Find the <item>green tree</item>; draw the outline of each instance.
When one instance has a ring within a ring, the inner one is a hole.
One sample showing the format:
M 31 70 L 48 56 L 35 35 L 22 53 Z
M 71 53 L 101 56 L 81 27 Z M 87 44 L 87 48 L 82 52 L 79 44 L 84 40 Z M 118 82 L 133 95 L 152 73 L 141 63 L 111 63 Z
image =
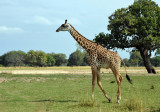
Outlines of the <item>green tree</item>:
M 47 57 L 47 66 L 54 66 L 55 64 L 55 60 L 52 56 L 48 54 Z
M 1 61 L 4 66 L 24 66 L 25 64 L 26 57 L 26 53 L 22 51 L 11 51 L 5 54 L 1 57 Z
M 88 66 L 89 65 L 88 60 L 88 53 L 84 51 L 81 51 L 81 50 L 77 48 L 78 49 L 74 52 L 70 54 L 68 61 L 68 66 Z
M 125 58 L 123 60 L 126 66 L 131 66 L 130 61 L 129 63 L 129 59 Z M 125 66 L 123 64 L 123 63 L 121 65 Z
M 155 55 L 158 56 L 160 56 L 160 49 L 159 47 L 156 51 Z
M 152 64 L 156 67 L 159 67 L 160 65 L 160 57 L 159 56 L 151 58 L 151 60 Z
M 83 55 L 84 55 L 82 64 L 80 65 L 84 66 L 88 66 L 89 64 L 88 60 L 89 54 L 85 51 L 83 51 Z
M 0 67 L 3 66 L 3 56 L 0 56 Z
M 27 64 L 29 64 L 31 66 L 37 66 L 37 56 L 35 51 L 34 50 L 30 50 L 27 54 Z
M 122 8 L 115 11 L 109 18 L 109 22 L 108 29 L 112 33 L 108 34 L 100 33 L 100 34 L 96 36 L 95 41 L 103 45 L 105 47 L 109 49 L 114 48 L 119 48 L 123 49 L 128 48 L 134 48 L 140 51 L 141 57 L 143 58 L 144 64 L 149 74 L 150 73 L 156 73 L 156 72 L 151 63 L 150 59 L 152 51 L 157 50 L 155 49 L 160 48 L 160 8 L 154 1 L 150 0 L 136 0 L 133 4 L 126 8 Z
M 140 52 L 132 52 L 130 53 L 130 57 L 129 61 L 132 66 L 138 66 L 143 65 L 142 62 L 143 60 L 140 54 Z
M 67 62 L 66 55 L 62 53 L 56 54 L 52 53 L 53 57 L 55 60 L 55 66 L 62 66 L 67 64 Z
M 42 51 L 38 51 L 30 50 L 27 54 L 27 61 L 29 65 L 34 66 L 46 66 L 47 64 L 47 57 L 46 53 Z
M 40 66 L 46 66 L 47 64 L 47 54 L 45 52 L 41 51 L 36 51 L 37 57 L 37 65 Z
M 80 66 L 83 62 L 84 55 L 81 51 L 77 49 L 77 50 L 70 55 L 68 61 L 68 66 Z

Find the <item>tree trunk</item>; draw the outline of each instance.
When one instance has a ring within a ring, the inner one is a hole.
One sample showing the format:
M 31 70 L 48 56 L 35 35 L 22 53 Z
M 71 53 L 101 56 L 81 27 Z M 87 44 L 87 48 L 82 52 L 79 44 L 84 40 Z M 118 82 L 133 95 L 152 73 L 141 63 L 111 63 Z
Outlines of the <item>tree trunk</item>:
M 144 62 L 144 66 L 145 66 L 149 74 L 150 73 L 156 74 L 156 72 L 154 68 L 151 63 L 150 59 L 150 55 L 148 53 L 148 49 L 140 49 L 140 53 L 142 57 Z

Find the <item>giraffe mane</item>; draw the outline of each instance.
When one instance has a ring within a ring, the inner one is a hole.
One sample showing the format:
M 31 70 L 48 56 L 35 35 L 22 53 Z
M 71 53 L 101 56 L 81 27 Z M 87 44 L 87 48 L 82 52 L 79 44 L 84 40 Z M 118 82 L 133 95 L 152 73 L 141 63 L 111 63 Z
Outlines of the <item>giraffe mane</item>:
M 75 31 L 81 36 L 85 38 L 86 39 L 91 42 L 95 43 L 99 44 L 98 43 L 90 40 L 86 38 L 82 35 L 70 24 L 70 25 L 73 29 Z

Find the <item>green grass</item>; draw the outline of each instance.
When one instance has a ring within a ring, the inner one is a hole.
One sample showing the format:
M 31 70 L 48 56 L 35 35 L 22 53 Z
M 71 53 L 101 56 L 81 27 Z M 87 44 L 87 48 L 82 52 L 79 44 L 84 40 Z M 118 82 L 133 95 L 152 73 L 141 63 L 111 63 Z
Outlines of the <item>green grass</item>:
M 104 88 L 108 94 L 112 99 L 112 103 L 108 103 L 98 86 L 96 84 L 95 91 L 95 99 L 93 100 L 90 99 L 91 91 L 91 79 L 92 79 L 90 75 L 70 75 L 66 74 L 62 75 L 63 74 L 51 75 L 21 75 L 5 74 L 1 73 L 0 76 L 0 112 L 131 112 L 160 112 L 160 76 L 131 76 L 133 81 L 133 85 L 128 83 L 124 76 L 122 86 L 122 99 L 119 105 L 116 103 L 116 99 L 117 83 L 110 83 L 116 80 L 113 75 L 108 75 L 106 74 L 102 75 L 102 84 Z

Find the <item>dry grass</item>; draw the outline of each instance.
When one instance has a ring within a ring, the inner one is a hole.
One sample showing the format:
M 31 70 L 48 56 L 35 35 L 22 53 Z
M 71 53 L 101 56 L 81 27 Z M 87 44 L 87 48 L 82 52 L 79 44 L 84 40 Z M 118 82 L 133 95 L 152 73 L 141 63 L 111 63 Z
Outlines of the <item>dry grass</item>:
M 75 75 L 80 74 L 91 74 L 91 70 L 89 66 L 79 66 L 71 67 L 64 66 L 60 67 L 0 67 L 0 73 L 18 74 L 77 74 Z M 138 75 L 147 74 L 147 72 L 145 68 L 143 67 L 127 67 L 127 71 L 129 74 Z M 101 69 L 101 73 L 104 74 L 112 74 L 112 71 L 109 69 Z M 125 71 L 124 67 L 121 67 L 120 72 L 121 74 L 125 73 Z M 157 66 L 156 70 L 159 75 L 160 73 L 160 68 L 158 67 Z
M 124 106 L 127 110 L 131 111 L 140 112 L 144 112 L 144 104 L 141 103 L 143 102 L 136 97 L 132 97 L 126 101 Z

